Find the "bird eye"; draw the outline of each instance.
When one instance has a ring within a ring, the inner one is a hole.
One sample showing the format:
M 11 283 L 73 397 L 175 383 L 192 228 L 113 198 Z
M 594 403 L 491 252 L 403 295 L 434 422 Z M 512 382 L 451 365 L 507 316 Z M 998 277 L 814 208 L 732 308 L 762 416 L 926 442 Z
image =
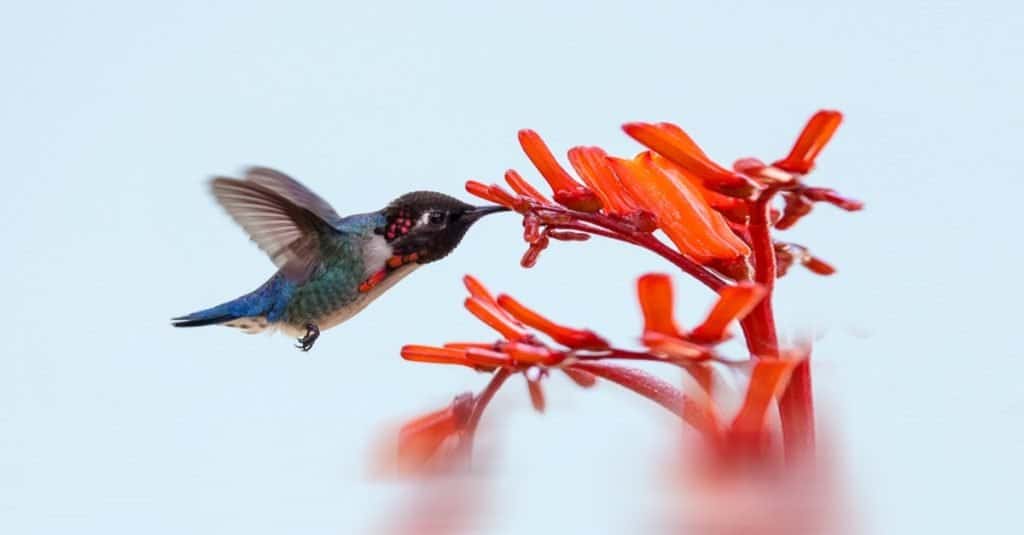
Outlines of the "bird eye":
M 443 223 L 445 219 L 445 213 L 438 211 L 431 211 L 428 217 L 428 222 L 431 224 L 438 225 Z

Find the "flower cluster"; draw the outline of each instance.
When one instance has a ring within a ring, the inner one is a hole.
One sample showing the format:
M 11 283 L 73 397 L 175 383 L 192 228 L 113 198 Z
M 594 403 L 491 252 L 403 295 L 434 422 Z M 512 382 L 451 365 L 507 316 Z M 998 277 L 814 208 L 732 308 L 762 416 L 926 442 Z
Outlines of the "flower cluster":
M 553 240 L 582 241 L 596 235 L 618 240 L 652 251 L 719 294 L 704 322 L 687 331 L 675 321 L 671 278 L 653 273 L 637 279 L 638 298 L 645 322 L 640 349 L 619 348 L 593 331 L 554 322 L 507 295 L 494 296 L 474 278 L 466 276 L 466 309 L 501 335 L 499 342 L 448 343 L 441 346 L 406 345 L 401 351 L 405 360 L 460 365 L 493 374 L 489 385 L 479 395 L 462 394 L 448 407 L 415 420 L 402 429 L 398 453 L 411 470 L 469 450 L 476 427 L 489 401 L 511 374 L 523 375 L 533 407 L 542 412 L 546 405 L 542 381 L 553 372 L 563 373 L 579 385 L 589 388 L 600 378 L 624 386 L 669 409 L 703 434 L 718 452 L 762 452 L 772 440 L 765 427 L 768 411 L 778 399 L 786 455 L 791 456 L 813 449 L 814 429 L 807 347 L 780 348 L 771 304 L 775 280 L 796 263 L 817 274 L 830 275 L 835 269 L 800 245 L 774 240 L 771 231 L 789 229 L 809 213 L 815 203 L 824 202 L 850 212 L 861 209 L 861 203 L 844 197 L 830 189 L 807 185 L 803 180 L 843 119 L 838 111 L 821 110 L 812 117 L 787 156 L 768 165 L 755 158 L 740 158 L 729 169 L 712 161 L 682 128 L 668 123 L 628 123 L 622 129 L 647 149 L 630 158 L 611 157 L 598 147 L 573 147 L 567 158 L 578 179 L 566 170 L 535 131 L 519 131 L 520 146 L 553 191 L 549 198 L 512 169 L 503 175 L 509 188 L 470 180 L 465 187 L 472 194 L 521 213 L 527 250 L 520 263 L 530 268 Z M 728 419 L 719 415 L 714 394 L 716 366 L 745 371 L 748 378 L 741 409 Z M 685 369 L 698 389 L 685 395 L 674 386 L 636 369 L 610 364 L 608 360 L 665 362 Z M 729 337 L 729 324 L 739 321 L 749 354 L 741 361 L 720 356 L 718 345 Z
M 624 131 L 649 149 L 631 158 L 611 157 L 598 147 L 576 147 L 568 150 L 568 159 L 582 182 L 575 180 L 560 164 L 536 132 L 522 129 L 518 138 L 525 153 L 554 191 L 553 203 L 513 170 L 506 171 L 505 179 L 512 192 L 499 185 L 470 181 L 465 185 L 470 193 L 516 210 L 524 215 L 525 239 L 530 245 L 522 263 L 528 268 L 551 239 L 582 240 L 593 234 L 615 233 L 618 240 L 660 229 L 672 242 L 677 253 L 730 279 L 741 280 L 750 276 L 751 225 L 757 225 L 759 215 L 751 213 L 758 208 L 768 208 L 766 224 L 778 230 L 791 228 L 818 202 L 826 202 L 848 211 L 860 210 L 863 204 L 826 188 L 807 186 L 802 179 L 813 167 L 817 155 L 832 136 L 842 119 L 841 113 L 824 109 L 812 116 L 787 157 L 768 165 L 755 158 L 739 158 L 729 170 L 713 162 L 682 128 L 668 123 L 629 123 L 623 126 Z M 773 246 L 785 260 L 780 266 L 780 274 L 795 261 L 822 275 L 835 271 L 797 245 L 777 241 Z M 783 197 L 784 209 L 774 209 L 769 203 L 777 193 Z
M 497 388 L 512 374 L 523 375 L 533 407 L 542 413 L 546 406 L 542 382 L 551 372 L 560 372 L 585 389 L 594 385 L 599 377 L 622 385 L 671 410 L 715 444 L 725 445 L 723 438 L 734 435 L 760 436 L 769 403 L 785 384 L 791 369 L 804 358 L 795 354 L 781 359 L 761 360 L 752 368 L 745 403 L 731 424 L 721 422 L 712 397 L 714 372 L 711 364 L 738 368 L 741 364 L 718 354 L 716 346 L 729 338 L 728 326 L 746 315 L 764 295 L 764 289 L 755 284 L 738 285 L 722 292 L 704 321 L 688 332 L 675 321 L 671 278 L 663 274 L 647 274 L 637 281 L 638 298 L 644 317 L 644 329 L 640 339 L 645 348 L 638 350 L 618 348 L 591 330 L 566 326 L 551 320 L 504 293 L 495 297 L 471 275 L 463 279 L 470 296 L 464 301 L 467 310 L 502 336 L 497 342 L 452 342 L 441 346 L 405 345 L 400 352 L 404 359 L 417 362 L 458 365 L 493 374 L 492 382 L 482 395 L 460 394 L 449 406 L 417 418 L 404 426 L 399 437 L 400 464 L 406 472 L 437 465 L 437 459 L 450 464 L 453 454 L 465 453 L 472 435 L 484 407 Z M 607 364 L 607 360 L 664 362 L 679 366 L 692 376 L 700 391 L 686 396 L 677 388 L 639 370 Z

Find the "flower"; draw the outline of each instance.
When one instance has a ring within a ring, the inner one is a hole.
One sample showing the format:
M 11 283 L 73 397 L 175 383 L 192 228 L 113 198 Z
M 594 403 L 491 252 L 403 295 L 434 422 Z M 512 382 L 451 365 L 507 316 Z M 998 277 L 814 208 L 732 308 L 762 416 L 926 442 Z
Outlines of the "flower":
M 623 130 L 629 135 L 652 150 L 691 173 L 709 190 L 733 197 L 744 198 L 751 198 L 759 188 L 756 182 L 743 175 L 729 171 L 710 160 L 684 130 L 671 123 L 649 123 L 635 122 L 623 125 Z
M 656 217 L 659 226 L 677 247 L 680 252 L 703 264 L 715 259 L 730 260 L 749 255 L 749 247 L 729 228 L 724 217 L 709 205 L 700 190 L 680 175 L 655 164 L 653 152 L 643 152 L 631 160 L 616 158 L 609 159 L 620 181 L 645 208 Z
M 557 202 L 569 208 L 583 212 L 595 212 L 601 209 L 601 201 L 594 193 L 574 180 L 558 163 L 554 156 L 538 134 L 534 130 L 524 129 L 519 131 L 518 136 L 521 147 L 531 161 L 550 185 L 555 193 L 554 197 Z
M 644 318 L 643 342 L 650 350 L 684 359 L 709 359 L 713 352 L 713 346 L 728 339 L 727 327 L 734 321 L 743 319 L 766 295 L 766 289 L 761 285 L 745 282 L 723 288 L 718 295 L 718 299 L 704 321 L 689 333 L 679 327 L 674 318 L 673 292 L 670 276 L 662 274 L 646 274 L 637 280 L 637 292 Z
M 458 449 L 456 444 L 450 444 L 448 450 L 449 456 L 439 455 L 443 445 L 451 439 L 457 442 L 465 430 L 474 406 L 474 396 L 468 392 L 455 397 L 448 407 L 427 413 L 412 420 L 401 427 L 398 436 L 397 456 L 399 473 L 406 474 L 422 473 L 434 468 L 446 468 L 442 464 L 454 462 L 455 458 L 452 454 Z

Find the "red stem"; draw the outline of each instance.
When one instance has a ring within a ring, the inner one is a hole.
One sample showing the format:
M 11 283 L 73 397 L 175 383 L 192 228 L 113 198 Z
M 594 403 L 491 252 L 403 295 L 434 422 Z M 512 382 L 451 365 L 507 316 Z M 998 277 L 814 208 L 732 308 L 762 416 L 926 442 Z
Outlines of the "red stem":
M 770 203 L 775 191 L 765 190 L 755 203 L 750 216 L 749 231 L 755 266 L 755 281 L 767 288 L 768 293 L 758 306 L 741 322 L 749 351 L 757 358 L 777 358 L 779 354 L 777 333 L 771 303 L 776 275 L 776 263 L 774 247 L 770 233 Z M 814 450 L 815 433 L 812 384 L 810 374 L 810 363 L 809 359 L 799 365 L 794 371 L 787 388 L 780 399 L 779 406 L 786 456 L 790 459 L 795 459 Z
M 511 369 L 502 368 L 495 372 L 487 386 L 478 397 L 471 414 L 466 424 L 466 429 L 470 434 L 474 434 L 484 411 L 502 385 L 512 373 Z
M 778 356 L 778 342 L 771 303 L 776 275 L 776 264 L 774 248 L 771 238 L 769 220 L 770 202 L 775 192 L 771 190 L 765 190 L 752 207 L 748 226 L 755 269 L 754 280 L 766 288 L 767 292 L 764 298 L 741 323 L 743 328 L 748 348 L 753 356 L 763 358 L 773 358 Z
M 717 293 L 728 283 L 701 265 L 673 250 L 649 233 L 638 231 L 629 224 L 601 214 L 593 213 L 570 212 L 559 208 L 543 207 L 543 210 L 563 215 L 569 215 L 574 219 L 587 222 L 592 225 L 582 225 L 576 221 L 550 223 L 548 227 L 563 229 L 583 231 L 636 245 L 649 250 L 661 256 Z
M 587 372 L 620 385 L 664 407 L 697 429 L 710 434 L 717 434 L 718 430 L 714 419 L 709 413 L 706 407 L 684 394 L 672 385 L 656 377 L 641 370 L 602 363 L 575 363 L 570 368 Z
M 477 427 L 484 411 L 499 389 L 512 373 L 512 369 L 502 368 L 495 372 L 485 389 L 481 392 L 477 398 L 465 427 L 463 440 L 461 440 L 458 447 L 462 450 L 463 457 L 467 463 L 467 467 L 471 459 L 474 440 Z

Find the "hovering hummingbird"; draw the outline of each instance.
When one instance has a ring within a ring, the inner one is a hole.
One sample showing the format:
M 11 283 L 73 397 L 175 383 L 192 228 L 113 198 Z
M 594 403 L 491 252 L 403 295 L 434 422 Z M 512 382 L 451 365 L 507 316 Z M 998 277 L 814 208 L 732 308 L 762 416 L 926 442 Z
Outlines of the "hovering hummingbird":
M 211 181 L 212 192 L 217 200 L 260 248 L 269 255 L 279 269 L 267 282 L 249 294 L 205 310 L 172 319 L 174 327 L 191 327 L 221 324 L 252 333 L 275 328 L 298 338 L 298 349 L 309 351 L 322 331 L 346 321 L 419 266 L 442 259 L 454 250 L 470 227 L 483 216 L 508 209 L 500 206 L 475 207 L 445 194 L 429 191 L 416 191 L 400 196 L 380 211 L 342 217 L 324 200 L 297 181 L 275 170 L 257 167 L 248 170 L 243 179 L 218 177 Z

